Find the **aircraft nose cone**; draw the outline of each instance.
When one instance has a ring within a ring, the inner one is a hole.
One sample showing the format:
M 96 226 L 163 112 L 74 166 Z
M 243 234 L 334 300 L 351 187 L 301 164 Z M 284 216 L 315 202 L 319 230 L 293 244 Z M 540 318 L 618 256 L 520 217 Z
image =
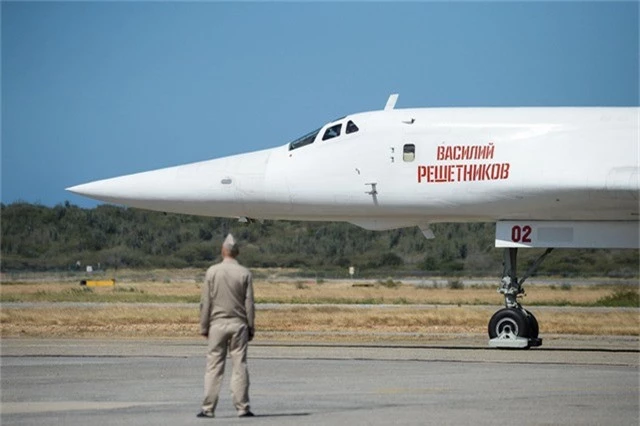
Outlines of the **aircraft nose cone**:
M 158 198 L 166 198 L 170 196 L 172 191 L 171 183 L 175 181 L 175 172 L 170 169 L 162 169 L 160 170 L 124 176 L 96 181 L 67 188 L 71 192 L 103 201 L 125 204 L 132 201 L 152 200 Z
M 104 181 L 97 181 L 78 185 L 66 188 L 66 190 L 75 194 L 101 200 L 104 198 L 116 195 L 110 191 L 105 191 Z
M 74 186 L 66 188 L 65 189 L 65 190 L 73 193 L 78 195 L 89 196 L 91 192 L 90 189 L 87 189 L 88 184 L 83 184 Z
M 245 210 L 254 203 L 262 203 L 265 168 L 271 151 L 261 151 L 162 169 L 101 180 L 69 187 L 67 191 L 102 201 L 150 210 L 211 216 L 231 217 L 246 216 Z
M 196 215 L 199 211 L 199 206 L 209 203 L 216 203 L 220 205 L 235 200 L 233 190 L 229 186 L 220 184 L 225 177 L 224 162 L 213 160 L 208 162 L 196 163 L 96 181 L 67 188 L 70 192 L 102 201 L 147 209 L 174 212 L 179 212 L 193 207 Z

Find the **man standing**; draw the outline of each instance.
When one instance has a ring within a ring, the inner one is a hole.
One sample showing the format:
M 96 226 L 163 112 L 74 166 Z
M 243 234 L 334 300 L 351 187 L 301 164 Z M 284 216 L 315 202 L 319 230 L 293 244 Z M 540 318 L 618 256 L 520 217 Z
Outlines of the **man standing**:
M 235 239 L 230 233 L 223 243 L 221 252 L 223 259 L 221 263 L 212 266 L 207 270 L 201 295 L 200 314 L 200 333 L 208 339 L 208 347 L 206 369 L 204 379 L 204 398 L 201 411 L 196 417 L 213 418 L 224 373 L 225 363 L 228 350 L 232 363 L 231 390 L 235 407 L 239 417 L 252 417 L 254 413 L 250 411 L 248 391 L 249 387 L 249 379 L 247 365 L 247 353 L 248 341 L 252 340 L 254 333 L 254 304 L 252 276 L 249 270 L 238 263 L 236 259 L 239 252 Z

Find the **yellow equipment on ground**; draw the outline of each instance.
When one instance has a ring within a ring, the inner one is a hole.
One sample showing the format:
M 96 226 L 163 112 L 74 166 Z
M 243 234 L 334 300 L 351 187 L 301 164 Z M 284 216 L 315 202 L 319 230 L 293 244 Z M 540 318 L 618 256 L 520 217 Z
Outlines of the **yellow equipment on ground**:
M 94 287 L 104 287 L 115 286 L 115 279 L 110 279 L 106 280 L 82 280 L 80 283 L 81 286 Z

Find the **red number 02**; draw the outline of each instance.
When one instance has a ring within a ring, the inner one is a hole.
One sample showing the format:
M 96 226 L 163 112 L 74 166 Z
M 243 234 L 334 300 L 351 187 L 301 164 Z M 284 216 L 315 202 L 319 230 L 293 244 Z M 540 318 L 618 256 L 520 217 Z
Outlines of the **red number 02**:
M 531 234 L 532 230 L 531 226 L 527 225 L 521 227 L 517 225 L 512 227 L 511 234 L 512 241 L 518 243 L 520 242 L 525 243 L 531 243 Z

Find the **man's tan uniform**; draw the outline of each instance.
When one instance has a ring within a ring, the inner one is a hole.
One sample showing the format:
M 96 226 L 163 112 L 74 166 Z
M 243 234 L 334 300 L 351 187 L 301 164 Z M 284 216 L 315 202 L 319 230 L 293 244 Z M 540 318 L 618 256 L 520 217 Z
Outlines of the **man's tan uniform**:
M 235 407 L 240 416 L 249 412 L 249 398 L 248 394 L 249 380 L 247 365 L 247 351 L 249 336 L 253 336 L 254 324 L 254 304 L 252 276 L 249 270 L 232 258 L 226 256 L 222 262 L 211 267 L 207 270 L 201 296 L 200 323 L 200 333 L 208 337 L 208 349 L 204 388 L 205 397 L 202 406 L 202 412 L 214 414 L 224 373 L 225 363 L 228 349 L 232 362 L 231 390 Z

